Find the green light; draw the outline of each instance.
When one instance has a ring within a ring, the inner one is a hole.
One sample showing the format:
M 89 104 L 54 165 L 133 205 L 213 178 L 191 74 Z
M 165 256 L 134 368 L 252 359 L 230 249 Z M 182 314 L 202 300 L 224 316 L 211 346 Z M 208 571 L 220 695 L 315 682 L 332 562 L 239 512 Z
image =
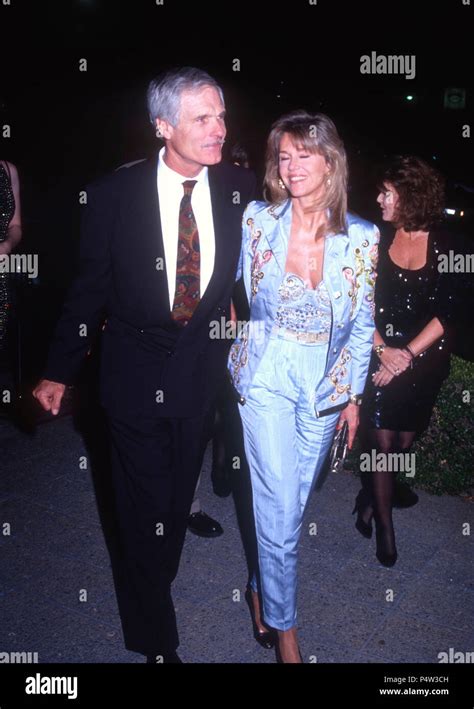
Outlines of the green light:
M 407 95 L 406 98 L 407 101 L 411 101 L 414 100 L 414 96 L 412 95 Z

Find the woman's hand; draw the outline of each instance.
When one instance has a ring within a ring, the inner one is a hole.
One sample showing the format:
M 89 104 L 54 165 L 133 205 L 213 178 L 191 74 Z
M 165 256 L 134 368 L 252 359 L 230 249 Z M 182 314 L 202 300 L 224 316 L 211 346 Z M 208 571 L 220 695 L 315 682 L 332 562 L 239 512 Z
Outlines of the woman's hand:
M 350 402 L 346 408 L 342 410 L 337 425 L 337 429 L 341 428 L 345 419 L 348 423 L 348 448 L 351 450 L 359 423 L 359 406 Z
M 372 375 L 372 380 L 374 385 L 378 387 L 384 386 L 388 384 L 393 379 L 395 375 L 390 373 L 388 369 L 384 365 L 380 365 L 379 369 Z
M 382 364 L 392 375 L 398 375 L 407 369 L 410 365 L 412 357 L 407 351 L 402 349 L 389 347 L 387 346 L 383 351 L 381 356 L 379 357 Z

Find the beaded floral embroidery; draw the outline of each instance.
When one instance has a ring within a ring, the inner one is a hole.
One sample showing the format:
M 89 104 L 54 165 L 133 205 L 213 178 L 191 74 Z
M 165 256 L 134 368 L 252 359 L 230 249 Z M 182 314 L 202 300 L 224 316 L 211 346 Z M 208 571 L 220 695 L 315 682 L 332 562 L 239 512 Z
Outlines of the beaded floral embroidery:
M 258 292 L 260 280 L 265 276 L 262 267 L 269 262 L 272 256 L 272 251 L 268 249 L 263 252 L 257 250 L 258 245 L 262 235 L 262 229 L 255 229 L 253 217 L 247 217 L 246 224 L 250 229 L 250 250 L 252 254 L 252 259 L 250 267 L 251 279 L 251 297 L 254 298 Z M 230 352 L 230 361 L 232 365 L 232 377 L 235 387 L 240 383 L 240 370 L 247 365 L 248 361 L 249 327 L 248 322 L 237 339 L 231 347 Z
M 374 242 L 369 251 L 369 257 L 370 265 L 366 270 L 366 282 L 368 286 L 368 291 L 365 297 L 366 300 L 369 304 L 371 314 L 373 319 L 375 318 L 375 310 L 374 293 L 375 283 L 377 275 L 376 270 L 378 258 L 378 246 L 380 235 L 377 229 L 375 236 Z
M 350 384 L 340 384 L 339 381 L 347 376 L 348 373 L 346 364 L 352 359 L 352 356 L 347 348 L 348 347 L 343 347 L 338 360 L 327 376 L 328 376 L 336 391 L 329 397 L 331 401 L 336 401 L 340 395 L 346 392 L 350 389 Z
M 240 334 L 239 339 L 234 342 L 230 350 L 230 360 L 233 366 L 232 369 L 232 377 L 234 385 L 237 386 L 240 381 L 240 372 L 241 368 L 246 366 L 248 361 L 248 337 L 249 323 L 247 323 Z
M 251 291 L 252 299 L 257 293 L 259 288 L 259 284 L 264 275 L 262 268 L 265 264 L 269 262 L 272 256 L 272 252 L 269 248 L 263 252 L 257 250 L 258 245 L 262 234 L 262 229 L 254 229 L 254 220 L 250 216 L 247 220 L 247 224 L 250 228 L 251 234 L 250 248 L 253 256 L 250 269 L 251 269 Z

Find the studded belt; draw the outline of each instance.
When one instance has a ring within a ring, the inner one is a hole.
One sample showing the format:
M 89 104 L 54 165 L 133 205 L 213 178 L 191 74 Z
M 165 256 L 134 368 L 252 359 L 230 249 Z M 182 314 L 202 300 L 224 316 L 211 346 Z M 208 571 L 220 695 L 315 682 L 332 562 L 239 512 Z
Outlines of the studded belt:
M 329 332 L 324 332 L 319 333 L 313 332 L 306 332 L 304 331 L 300 332 L 280 327 L 277 325 L 273 325 L 271 332 L 280 338 L 287 340 L 308 344 L 324 344 L 329 342 Z

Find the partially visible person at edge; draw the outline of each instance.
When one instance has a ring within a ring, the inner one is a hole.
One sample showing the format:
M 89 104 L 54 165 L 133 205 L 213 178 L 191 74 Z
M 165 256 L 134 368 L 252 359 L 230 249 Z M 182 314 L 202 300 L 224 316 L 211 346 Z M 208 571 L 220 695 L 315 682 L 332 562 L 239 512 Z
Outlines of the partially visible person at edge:
M 361 410 L 361 450 L 372 459 L 372 452 L 386 454 L 387 465 L 361 473 L 362 485 L 354 510 L 357 514 L 356 528 L 366 538 L 372 537 L 372 518 L 376 529 L 376 557 L 384 566 L 393 566 L 398 558 L 392 515 L 396 473 L 389 464 L 391 454 L 402 454 L 407 464 L 413 443 L 427 428 L 440 387 L 448 375 L 459 281 L 440 267 L 440 256 L 456 246 L 454 241 L 441 225 L 444 214 L 444 179 L 436 170 L 416 156 L 399 156 L 389 161 L 381 175 L 377 200 L 386 226 L 382 231 L 379 253 L 378 277 L 375 292 L 375 319 L 376 329 L 369 373 Z
M 20 195 L 20 185 L 17 168 L 11 163 L 5 160 L 0 160 L 0 262 L 5 261 L 18 245 L 22 237 L 22 229 Z M 0 367 L 5 370 L 6 377 L 1 389 L 10 384 L 10 377 L 7 351 L 7 331 L 12 302 L 12 297 L 10 275 L 10 268 L 2 268 L 0 270 Z

